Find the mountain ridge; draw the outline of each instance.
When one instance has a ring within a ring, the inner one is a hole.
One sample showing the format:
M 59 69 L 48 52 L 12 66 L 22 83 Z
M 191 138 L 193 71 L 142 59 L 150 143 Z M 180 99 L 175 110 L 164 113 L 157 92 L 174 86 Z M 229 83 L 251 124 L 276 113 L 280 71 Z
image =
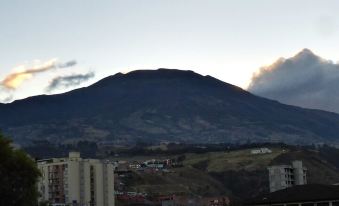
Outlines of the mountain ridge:
M 123 74 L 119 73 L 105 78 L 89 86 L 61 94 L 53 95 L 42 95 L 21 100 L 8 104 L 0 105 L 0 127 L 7 134 L 13 137 L 14 141 L 21 144 L 28 144 L 35 140 L 46 140 L 57 143 L 68 143 L 81 140 L 97 141 L 111 141 L 117 144 L 132 144 L 138 141 L 158 142 L 163 140 L 189 142 L 233 142 L 243 143 L 248 141 L 259 142 L 281 142 L 297 144 L 339 142 L 336 134 L 339 129 L 339 115 L 318 110 L 312 110 L 280 104 L 276 101 L 258 97 L 238 87 L 221 81 L 211 76 L 203 76 L 191 71 L 164 69 L 157 70 L 138 70 Z

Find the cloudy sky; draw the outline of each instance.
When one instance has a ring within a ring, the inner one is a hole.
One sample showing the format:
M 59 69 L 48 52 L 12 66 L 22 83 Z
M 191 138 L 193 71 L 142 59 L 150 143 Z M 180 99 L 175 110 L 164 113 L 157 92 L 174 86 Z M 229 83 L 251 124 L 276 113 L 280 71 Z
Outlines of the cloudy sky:
M 249 85 L 253 73 L 263 66 L 270 64 L 280 57 L 291 57 L 304 48 L 308 48 L 323 57 L 336 62 L 339 58 L 339 1 L 335 0 L 258 0 L 254 1 L 242 0 L 102 0 L 54 0 L 0 0 L 0 23 L 1 27 L 0 38 L 0 101 L 7 101 L 38 94 L 62 92 L 80 86 L 85 86 L 114 73 L 140 69 L 173 68 L 194 70 L 199 73 L 212 75 L 222 80 L 245 88 Z
M 304 49 L 293 57 L 285 59 L 286 58 L 280 58 L 274 63 L 257 71 L 253 76 L 250 84 L 248 90 L 258 95 L 279 101 L 283 103 L 314 109 L 320 109 L 339 113 L 339 64 L 332 61 L 321 58 L 308 49 Z

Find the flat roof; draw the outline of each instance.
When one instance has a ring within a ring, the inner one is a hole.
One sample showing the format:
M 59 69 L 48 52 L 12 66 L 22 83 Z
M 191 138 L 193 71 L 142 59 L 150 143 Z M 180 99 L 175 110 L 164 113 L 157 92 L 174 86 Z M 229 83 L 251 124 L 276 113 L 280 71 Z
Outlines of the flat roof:
M 263 195 L 258 196 L 254 198 L 246 200 L 244 205 L 253 205 L 274 204 L 284 203 L 301 202 L 311 202 L 318 201 L 335 200 L 339 200 L 339 186 L 333 185 L 311 184 L 306 185 L 299 185 L 281 190 Z

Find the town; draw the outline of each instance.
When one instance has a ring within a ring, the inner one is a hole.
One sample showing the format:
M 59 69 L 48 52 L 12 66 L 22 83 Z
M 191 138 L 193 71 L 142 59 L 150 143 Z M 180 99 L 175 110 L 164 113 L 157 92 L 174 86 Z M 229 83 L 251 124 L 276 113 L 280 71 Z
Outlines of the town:
M 297 149 L 286 145 L 279 147 L 275 145 L 269 148 L 265 147 L 254 148 L 248 147 L 225 151 L 209 151 L 204 153 L 169 155 L 158 155 L 159 158 L 147 159 L 152 156 L 120 157 L 116 155 L 108 159 L 92 159 L 82 158 L 80 152 L 70 152 L 68 157 L 44 159 L 37 160 L 37 164 L 42 173 L 38 185 L 41 203 L 45 202 L 52 206 L 83 205 L 100 205 L 104 206 L 123 205 L 148 205 L 175 206 L 194 205 L 209 206 L 254 205 L 272 205 L 271 200 L 275 205 L 306 204 L 336 206 L 339 202 L 339 190 L 338 181 L 331 184 L 321 184 L 314 180 L 313 168 L 308 169 L 301 160 L 295 159 L 285 164 L 267 164 L 263 173 L 266 191 L 261 192 L 256 196 L 247 196 L 223 192 L 208 192 L 208 188 L 197 190 L 189 184 L 185 186 L 184 179 L 198 183 L 195 179 L 189 180 L 183 172 L 191 167 L 201 169 L 198 164 L 191 161 L 201 158 L 208 158 L 213 155 L 212 160 L 228 157 L 225 161 L 234 161 L 234 159 L 241 159 L 237 164 L 241 165 L 243 161 L 254 165 L 249 170 L 258 167 L 264 167 L 260 165 L 272 159 L 272 155 L 277 157 L 287 155 L 292 152 L 302 152 L 310 148 L 301 148 Z M 181 183 L 185 187 L 192 187 L 188 189 L 177 187 Z M 253 187 L 249 181 L 244 187 Z M 182 175 L 182 182 L 177 180 Z M 200 148 L 208 149 L 208 145 Z M 202 174 L 199 178 L 206 178 Z M 309 165 L 309 159 L 305 160 Z M 225 166 L 230 166 L 227 162 Z

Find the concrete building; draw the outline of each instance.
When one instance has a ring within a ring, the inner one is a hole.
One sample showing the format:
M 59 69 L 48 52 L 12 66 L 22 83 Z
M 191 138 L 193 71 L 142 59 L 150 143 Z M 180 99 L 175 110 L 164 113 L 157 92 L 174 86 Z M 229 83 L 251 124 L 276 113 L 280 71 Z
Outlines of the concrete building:
M 294 161 L 293 160 L 292 165 L 284 165 L 272 166 L 268 167 L 269 173 L 269 182 L 270 192 L 273 192 L 297 185 L 302 185 L 307 184 L 307 169 L 302 165 L 302 161 Z
M 81 159 L 79 152 L 70 152 L 68 158 L 56 158 L 40 160 L 37 163 L 42 175 L 38 184 L 38 188 L 41 194 L 41 201 L 47 201 L 52 205 L 92 206 L 114 206 L 115 202 L 114 197 L 114 166 L 110 163 L 96 159 Z

